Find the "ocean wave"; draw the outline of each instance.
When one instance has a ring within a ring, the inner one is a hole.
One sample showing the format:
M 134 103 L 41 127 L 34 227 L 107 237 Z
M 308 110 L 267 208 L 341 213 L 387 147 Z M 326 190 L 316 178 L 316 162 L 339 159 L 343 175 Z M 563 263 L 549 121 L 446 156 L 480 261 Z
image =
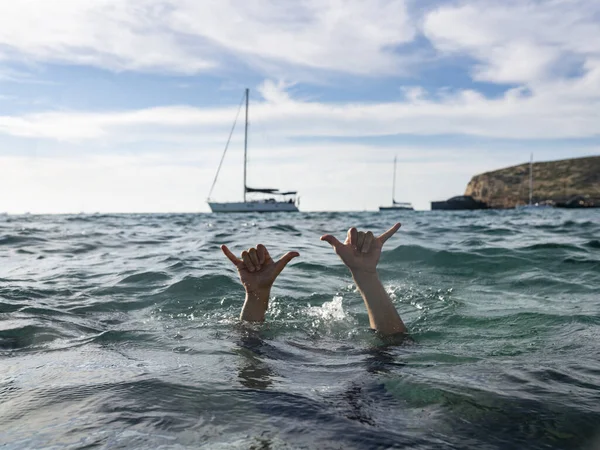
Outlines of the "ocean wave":
M 276 225 L 271 225 L 266 228 L 266 229 L 276 231 L 280 231 L 285 233 L 289 233 L 297 235 L 301 235 L 301 231 L 299 230 L 295 227 L 291 225 L 287 224 L 274 224 Z
M 74 292 L 67 288 L 49 288 L 40 283 L 38 287 L 23 285 L 13 287 L 9 284 L 4 286 L 0 286 L 0 297 L 13 301 L 38 301 L 44 299 L 54 298 L 58 297 L 69 298 Z M 35 285 L 35 280 L 24 280 L 19 283 L 21 284 L 30 283 Z
M 577 265 L 581 265 L 590 267 L 590 270 L 595 269 L 600 269 L 600 260 L 591 258 L 573 257 L 568 257 L 563 259 L 563 262 L 567 264 Z
M 44 238 L 33 236 L 11 235 L 0 236 L 0 246 L 10 246 L 33 245 L 37 245 L 48 241 Z
M 210 274 L 197 277 L 191 276 L 187 276 L 171 284 L 165 289 L 150 296 L 148 299 L 159 305 L 160 313 L 170 315 L 187 315 L 196 313 L 201 318 L 203 311 L 209 312 L 216 309 L 222 308 L 222 301 L 224 297 L 233 296 L 240 299 L 244 299 L 243 289 L 238 282 L 234 282 L 231 278 L 225 275 Z
M 136 330 L 106 330 L 95 335 L 91 340 L 91 342 L 102 344 L 116 344 L 125 342 L 129 343 L 142 342 L 147 346 L 148 343 L 158 341 L 158 336 L 150 331 Z
M 595 228 L 600 230 L 600 224 L 594 221 L 588 220 L 579 221 L 575 220 L 568 220 L 558 223 L 540 223 L 529 225 L 533 228 L 539 230 L 546 230 L 555 232 L 579 230 L 583 230 L 588 231 Z
M 118 284 L 141 284 L 161 282 L 168 280 L 171 278 L 167 273 L 163 272 L 148 271 L 146 272 L 141 272 L 126 276 L 119 281 Z
M 454 250 L 439 250 L 417 245 L 402 245 L 383 253 L 382 262 L 384 267 L 400 262 L 413 263 L 420 263 L 435 267 L 460 268 L 471 268 L 478 271 L 506 271 L 530 264 L 530 260 L 527 256 L 514 250 L 497 248 L 483 248 L 469 252 Z
M 225 275 L 214 274 L 197 277 L 193 276 L 187 276 L 167 287 L 160 295 L 165 295 L 170 296 L 174 295 L 179 296 L 197 295 L 209 292 L 227 292 L 232 287 L 239 288 L 239 284 L 232 281 L 231 278 Z
M 21 308 L 25 306 L 25 304 L 21 303 L 17 303 L 13 302 L 9 303 L 1 302 L 0 300 L 0 314 L 7 314 L 16 311 L 20 310 Z
M 70 222 L 98 222 L 106 220 L 112 220 L 121 218 L 119 215 L 111 214 L 79 214 L 77 215 L 72 215 L 62 216 L 65 221 Z
M 44 347 L 47 344 L 53 341 L 70 337 L 58 331 L 55 327 L 36 324 L 27 321 L 14 321 L 11 328 L 0 330 L 0 351 L 28 349 Z
M 530 335 L 535 332 L 536 327 L 550 330 L 559 325 L 575 323 L 600 325 L 600 316 L 592 316 L 584 314 L 557 314 L 538 312 L 518 312 L 483 316 L 467 315 L 454 312 L 449 314 L 441 314 L 435 320 L 438 324 L 442 323 L 446 326 L 460 327 L 462 332 L 471 329 L 478 333 L 481 330 L 487 329 L 504 330 L 499 333 L 503 336 L 510 335 L 513 337 Z M 519 330 L 517 335 L 515 330 Z
M 331 267 L 325 264 L 314 263 L 306 262 L 298 262 L 294 264 L 294 268 L 306 272 L 316 272 L 321 273 L 327 270 L 331 270 Z M 345 268 L 344 271 L 345 274 Z
M 498 284 L 500 288 L 507 288 L 509 284 L 513 288 L 519 290 L 534 290 L 537 292 L 544 292 L 556 294 L 563 292 L 567 292 L 573 294 L 582 294 L 595 292 L 597 288 L 592 281 L 588 285 L 579 277 L 572 277 L 567 279 L 553 275 L 550 273 L 542 272 L 540 273 L 535 273 L 519 274 L 515 276 L 507 276 L 503 282 Z
M 521 250 L 561 250 L 577 252 L 585 252 L 586 250 L 578 245 L 572 244 L 561 243 L 551 242 L 544 242 L 518 248 Z
M 431 267 L 450 268 L 471 268 L 475 271 L 484 271 L 503 272 L 523 267 L 530 268 L 532 264 L 547 263 L 547 258 L 551 257 L 553 262 L 559 261 L 572 262 L 577 261 L 573 255 L 587 253 L 586 249 L 580 245 L 548 242 L 513 248 L 487 247 L 478 246 L 479 241 L 470 241 L 468 246 L 472 249 L 469 251 L 453 249 L 438 249 L 417 245 L 401 245 L 391 250 L 383 251 L 382 262 L 382 268 L 390 267 L 395 263 L 420 263 Z M 582 263 L 590 263 L 595 260 L 583 258 Z M 463 248 L 467 247 L 464 242 L 460 245 Z
M 587 247 L 595 249 L 600 249 L 600 240 L 596 239 L 593 239 L 584 244 Z

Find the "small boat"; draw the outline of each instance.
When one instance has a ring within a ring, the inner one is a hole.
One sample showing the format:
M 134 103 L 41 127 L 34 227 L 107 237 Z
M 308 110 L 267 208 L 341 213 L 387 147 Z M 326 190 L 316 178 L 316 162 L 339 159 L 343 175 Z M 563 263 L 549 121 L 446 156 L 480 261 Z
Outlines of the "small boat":
M 545 208 L 550 208 L 554 206 L 544 203 L 533 203 L 533 154 L 532 152 L 530 157 L 529 180 L 529 203 L 524 205 L 518 205 L 514 208 L 518 209 Z
M 408 202 L 399 202 L 395 201 L 395 191 L 396 175 L 396 171 L 397 157 L 395 157 L 394 160 L 393 183 L 392 194 L 392 206 L 380 206 L 378 211 L 388 211 L 409 210 L 414 210 L 412 204 Z
M 207 202 L 212 212 L 219 213 L 240 213 L 263 212 L 298 212 L 297 191 L 280 191 L 279 189 L 267 188 L 254 188 L 248 187 L 246 182 L 247 176 L 247 152 L 248 130 L 249 89 L 245 89 L 245 120 L 243 182 L 243 201 L 237 202 L 216 202 L 211 200 L 211 195 L 217 180 L 235 125 L 237 121 L 237 116 L 226 145 L 214 180 L 208 196 Z M 247 199 L 247 194 L 264 194 L 270 196 L 267 198 L 261 198 Z
M 466 196 L 462 195 L 453 197 L 445 201 L 435 201 L 431 202 L 431 210 L 473 210 L 488 209 L 487 203 L 477 200 L 470 196 Z

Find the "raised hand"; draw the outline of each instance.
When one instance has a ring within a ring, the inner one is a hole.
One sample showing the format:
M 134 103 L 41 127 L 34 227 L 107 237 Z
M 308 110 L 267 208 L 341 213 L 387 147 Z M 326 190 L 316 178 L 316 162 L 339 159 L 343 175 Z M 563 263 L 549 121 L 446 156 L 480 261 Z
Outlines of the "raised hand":
M 349 228 L 344 244 L 332 235 L 324 235 L 320 239 L 327 242 L 333 247 L 335 251 L 344 263 L 352 272 L 356 271 L 369 272 L 375 273 L 377 265 L 381 255 L 381 251 L 384 244 L 388 239 L 396 233 L 401 226 L 400 222 L 376 238 L 371 231 L 366 232 L 358 231 L 355 227 Z
M 240 258 L 236 257 L 225 244 L 221 246 L 222 251 L 227 257 L 236 267 L 241 281 L 246 291 L 246 300 L 241 315 L 241 320 L 258 321 L 263 321 L 265 313 L 268 307 L 268 301 L 272 285 L 277 277 L 291 260 L 300 254 L 294 251 L 286 253 L 276 262 L 272 259 L 268 251 L 264 245 L 260 244 L 243 252 Z
M 398 223 L 378 237 L 374 236 L 372 232 L 359 232 L 353 227 L 348 230 L 347 237 L 343 244 L 332 235 L 323 235 L 320 240 L 328 242 L 349 269 L 365 303 L 371 328 L 376 330 L 385 335 L 392 335 L 406 332 L 406 328 L 378 276 L 376 268 L 381 255 L 381 251 L 385 242 L 399 230 L 401 224 Z

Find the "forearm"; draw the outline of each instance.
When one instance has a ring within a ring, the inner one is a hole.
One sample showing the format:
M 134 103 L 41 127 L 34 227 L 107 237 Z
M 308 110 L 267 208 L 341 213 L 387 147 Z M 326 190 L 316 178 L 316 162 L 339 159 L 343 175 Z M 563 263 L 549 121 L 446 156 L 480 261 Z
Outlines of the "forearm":
M 247 291 L 245 301 L 241 312 L 240 319 L 242 320 L 254 322 L 263 322 L 265 319 L 265 314 L 268 308 L 268 304 L 270 293 L 270 289 L 267 290 L 251 292 Z
M 391 300 L 384 287 L 379 279 L 377 272 L 372 272 L 352 271 L 352 275 L 365 303 L 367 310 L 371 327 L 384 335 L 390 335 L 407 332 L 407 330 Z

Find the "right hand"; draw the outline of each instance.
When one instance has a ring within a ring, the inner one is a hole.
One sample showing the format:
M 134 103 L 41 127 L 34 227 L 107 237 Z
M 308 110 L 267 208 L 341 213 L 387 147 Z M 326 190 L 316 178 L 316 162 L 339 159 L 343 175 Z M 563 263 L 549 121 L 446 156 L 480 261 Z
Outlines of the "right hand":
M 380 258 L 383 245 L 388 239 L 396 233 L 401 226 L 401 224 L 397 222 L 394 226 L 376 238 L 371 231 L 365 232 L 359 232 L 354 226 L 348 230 L 346 240 L 342 243 L 332 235 L 325 235 L 321 237 L 321 240 L 328 242 L 334 249 L 336 253 L 344 263 L 353 273 L 358 272 L 362 272 L 375 273 L 377 264 Z
M 222 251 L 227 257 L 237 268 L 241 281 L 247 293 L 259 293 L 268 292 L 277 277 L 289 262 L 294 258 L 300 255 L 297 251 L 289 252 L 283 255 L 276 263 L 271 257 L 268 251 L 264 245 L 260 244 L 241 253 L 241 258 L 237 258 L 228 248 L 225 244 L 221 246 Z

